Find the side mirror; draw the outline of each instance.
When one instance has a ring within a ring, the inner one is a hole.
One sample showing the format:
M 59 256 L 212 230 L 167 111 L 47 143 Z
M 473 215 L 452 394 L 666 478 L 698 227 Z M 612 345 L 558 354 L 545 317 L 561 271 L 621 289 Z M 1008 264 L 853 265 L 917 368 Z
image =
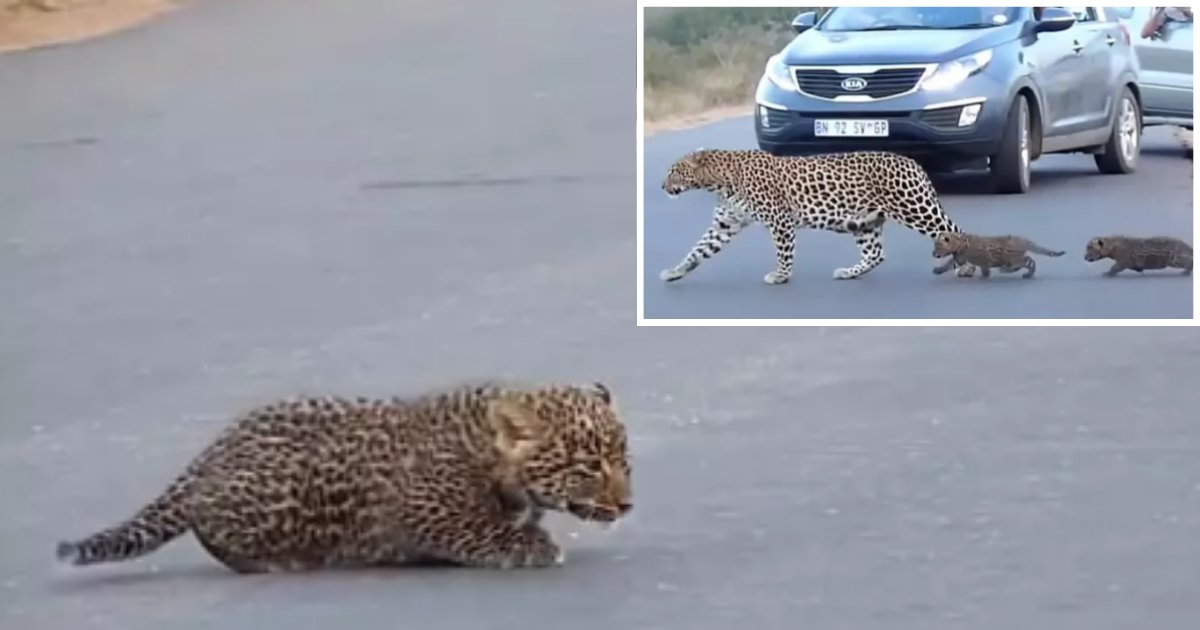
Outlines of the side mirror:
M 1035 23 L 1034 32 L 1058 32 L 1066 30 L 1072 27 L 1076 21 L 1074 14 L 1070 10 L 1060 7 L 1043 7 L 1041 13 L 1041 18 Z
M 804 32 L 815 26 L 817 18 L 816 12 L 807 12 L 801 13 L 792 21 L 791 25 L 794 31 L 799 34 Z

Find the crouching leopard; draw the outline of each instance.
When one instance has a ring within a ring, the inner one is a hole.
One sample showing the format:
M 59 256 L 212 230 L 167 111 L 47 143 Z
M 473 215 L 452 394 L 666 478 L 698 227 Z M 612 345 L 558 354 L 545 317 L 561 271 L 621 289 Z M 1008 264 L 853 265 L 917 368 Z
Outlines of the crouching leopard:
M 969 263 L 979 266 L 981 278 L 988 278 L 993 267 L 1005 273 L 1013 273 L 1022 269 L 1027 269 L 1022 278 L 1031 279 L 1035 273 L 1037 266 L 1030 253 L 1053 257 L 1063 256 L 1065 252 L 1045 248 L 1024 237 L 1012 235 L 988 236 L 965 233 L 947 233 L 938 234 L 934 242 L 933 257 L 938 258 L 949 257 L 945 263 L 933 269 L 935 276 L 948 271 L 951 266 Z
M 462 386 L 407 399 L 296 398 L 262 406 L 243 414 L 198 455 L 165 491 L 126 521 L 77 541 L 58 544 L 58 558 L 77 565 L 126 560 L 145 555 L 191 530 L 214 559 L 238 573 L 309 570 L 332 566 L 358 566 L 432 562 L 496 568 L 545 567 L 563 563 L 563 551 L 537 521 L 544 509 L 566 512 L 582 519 L 611 524 L 631 510 L 631 474 L 624 428 L 607 387 L 599 383 L 585 386 L 482 383 Z
M 1127 269 L 1141 273 L 1146 270 L 1159 270 L 1169 268 L 1183 269 L 1181 275 L 1191 275 L 1193 266 L 1193 249 L 1190 245 L 1178 238 L 1163 236 L 1145 238 L 1120 235 L 1111 235 L 1091 238 L 1085 246 L 1085 261 L 1092 262 L 1107 258 L 1112 259 L 1115 263 L 1103 274 L 1108 277 L 1112 277 Z
M 712 258 L 742 230 L 756 221 L 765 224 L 772 237 L 777 261 L 776 268 L 764 277 L 766 284 L 784 284 L 792 276 L 796 231 L 801 227 L 854 235 L 861 257 L 852 267 L 835 269 L 834 279 L 857 279 L 884 262 L 882 227 L 888 218 L 931 238 L 942 232 L 962 231 L 945 213 L 926 171 L 915 160 L 890 152 L 866 151 L 798 157 L 780 157 L 761 150 L 698 150 L 687 154 L 672 164 L 661 186 L 671 198 L 689 190 L 706 190 L 716 194 L 719 201 L 710 227 L 678 265 L 659 274 L 663 281 L 675 282 L 696 269 L 704 259 Z M 972 276 L 974 265 L 960 265 L 957 275 Z

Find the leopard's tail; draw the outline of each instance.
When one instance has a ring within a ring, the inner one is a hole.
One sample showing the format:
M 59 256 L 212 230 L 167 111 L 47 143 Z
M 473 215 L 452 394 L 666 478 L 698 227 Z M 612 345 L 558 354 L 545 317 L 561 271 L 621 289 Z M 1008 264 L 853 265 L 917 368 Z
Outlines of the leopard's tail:
M 163 493 L 124 522 L 77 541 L 64 541 L 57 544 L 56 554 L 60 561 L 75 565 L 84 565 L 128 560 L 148 554 L 191 529 L 187 514 L 186 501 L 191 485 L 192 475 L 185 474 L 174 481 Z
M 1065 251 L 1050 250 L 1035 243 L 1029 242 L 1028 251 L 1038 254 L 1053 257 L 1064 256 Z

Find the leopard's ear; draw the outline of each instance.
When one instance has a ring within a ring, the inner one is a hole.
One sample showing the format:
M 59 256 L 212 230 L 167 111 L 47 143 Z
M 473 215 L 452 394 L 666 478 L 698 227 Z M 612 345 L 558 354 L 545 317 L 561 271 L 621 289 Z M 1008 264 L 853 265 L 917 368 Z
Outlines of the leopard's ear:
M 595 381 L 591 386 L 593 392 L 605 403 L 611 405 L 612 403 L 612 395 L 610 390 L 603 382 Z
M 709 151 L 702 147 L 687 154 L 684 158 L 684 162 L 694 167 L 702 166 L 709 154 Z
M 504 396 L 488 402 L 487 415 L 488 421 L 494 432 L 496 448 L 509 459 L 520 460 L 528 456 L 544 438 L 547 426 L 532 405 L 513 396 Z

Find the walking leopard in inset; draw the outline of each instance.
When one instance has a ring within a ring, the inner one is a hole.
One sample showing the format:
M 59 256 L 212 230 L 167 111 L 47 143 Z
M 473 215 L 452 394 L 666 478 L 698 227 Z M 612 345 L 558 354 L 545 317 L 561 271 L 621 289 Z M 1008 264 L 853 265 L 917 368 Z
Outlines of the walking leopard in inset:
M 853 235 L 860 251 L 860 260 L 851 267 L 835 269 L 834 279 L 860 278 L 884 261 L 882 227 L 888 218 L 931 238 L 942 232 L 962 232 L 946 214 L 927 173 L 915 160 L 891 152 L 867 151 L 799 157 L 780 157 L 761 150 L 698 150 L 684 155 L 671 165 L 661 186 L 671 198 L 690 190 L 707 190 L 717 195 L 719 201 L 709 228 L 678 265 L 659 274 L 662 281 L 675 282 L 696 269 L 702 261 L 716 255 L 732 238 L 754 222 L 762 222 L 772 235 L 777 261 L 776 268 L 764 277 L 766 284 L 784 284 L 792 276 L 796 231 L 801 228 L 818 229 Z M 973 264 L 959 267 L 959 276 L 973 276 Z
M 1193 247 L 1178 238 L 1162 236 L 1145 238 L 1119 235 L 1091 238 L 1086 245 L 1084 258 L 1088 263 L 1107 258 L 1113 260 L 1114 264 L 1103 275 L 1109 277 L 1115 276 L 1122 271 L 1128 269 L 1141 273 L 1145 270 L 1157 270 L 1169 268 L 1183 269 L 1181 275 L 1191 275 L 1193 265 Z
M 1022 269 L 1028 270 L 1021 276 L 1026 279 L 1032 278 L 1036 270 L 1036 262 L 1028 253 L 1030 252 L 1046 256 L 1057 257 L 1063 256 L 1066 252 L 1047 249 L 1026 238 L 1012 235 L 986 236 L 974 234 L 945 232 L 935 237 L 933 253 L 934 258 L 950 257 L 945 263 L 934 268 L 933 273 L 938 276 L 956 265 L 971 264 L 978 266 L 982 278 L 989 278 L 993 267 L 1004 273 L 1013 273 Z
M 299 571 L 324 567 L 434 562 L 498 568 L 545 567 L 563 563 L 563 551 L 538 522 L 544 510 L 564 511 L 584 520 L 613 523 L 631 509 L 630 473 L 624 428 L 605 385 L 504 385 L 489 383 L 463 386 L 408 399 L 299 398 L 265 405 L 245 413 L 203 450 L 161 495 L 123 522 L 80 540 L 58 544 L 57 557 L 78 566 L 127 560 L 145 555 L 191 530 L 208 554 L 235 572 Z

